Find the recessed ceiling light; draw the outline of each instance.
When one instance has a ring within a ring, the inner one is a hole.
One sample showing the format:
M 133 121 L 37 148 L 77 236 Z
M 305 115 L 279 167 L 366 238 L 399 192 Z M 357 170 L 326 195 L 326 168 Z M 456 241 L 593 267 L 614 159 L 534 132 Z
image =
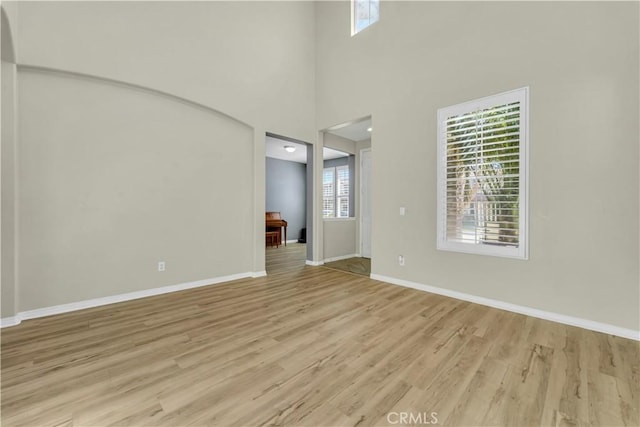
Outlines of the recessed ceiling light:
M 284 148 L 287 152 L 291 153 L 295 152 L 296 148 L 297 147 L 291 146 L 284 146 Z
M 372 127 L 370 127 L 368 128 L 367 129 L 368 132 L 372 132 Z

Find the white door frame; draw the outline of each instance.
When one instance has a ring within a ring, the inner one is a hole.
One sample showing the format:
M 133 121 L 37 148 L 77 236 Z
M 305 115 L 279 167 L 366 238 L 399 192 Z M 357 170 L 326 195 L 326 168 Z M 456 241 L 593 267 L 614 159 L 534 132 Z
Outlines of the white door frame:
M 363 212 L 363 182 L 364 184 L 363 173 L 364 170 L 363 165 L 363 152 L 371 152 L 371 147 L 370 147 L 360 149 L 359 156 L 359 197 L 359 226 L 360 230 L 359 235 L 359 242 L 358 246 L 360 255 L 362 256 L 366 255 L 363 250 L 363 237 L 364 233 L 363 220 L 364 217 Z M 368 183 L 369 200 L 371 197 L 371 173 L 367 185 Z M 371 228 L 369 231 L 369 239 L 371 242 Z M 369 257 L 373 256 L 370 252 Z M 372 212 L 369 212 L 370 217 Z

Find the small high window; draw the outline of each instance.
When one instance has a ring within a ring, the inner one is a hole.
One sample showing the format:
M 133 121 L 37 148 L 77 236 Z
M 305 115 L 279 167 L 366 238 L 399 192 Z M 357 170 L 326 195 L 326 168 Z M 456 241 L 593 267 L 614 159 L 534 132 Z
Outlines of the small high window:
M 351 6 L 352 21 L 352 36 L 379 20 L 379 0 L 351 0 L 352 8 Z

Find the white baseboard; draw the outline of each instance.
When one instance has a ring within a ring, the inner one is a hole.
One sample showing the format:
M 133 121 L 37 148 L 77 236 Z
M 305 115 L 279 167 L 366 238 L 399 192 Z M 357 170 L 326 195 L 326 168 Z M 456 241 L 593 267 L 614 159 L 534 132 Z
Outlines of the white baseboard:
M 155 288 L 111 296 L 98 298 L 42 308 L 20 312 L 14 316 L 0 319 L 0 328 L 18 325 L 23 320 L 38 318 L 90 308 L 152 296 L 174 292 L 221 283 L 247 278 L 266 276 L 266 272 L 255 272 L 251 273 L 242 273 L 214 278 Z
M 286 240 L 287 245 L 288 244 L 293 243 L 298 243 L 298 239 L 294 239 L 292 240 Z
M 251 273 L 251 277 L 254 278 L 264 277 L 268 275 L 267 274 L 266 270 L 262 270 L 264 271 L 255 272 Z
M 442 295 L 457 299 L 471 302 L 529 316 L 603 333 L 630 339 L 640 341 L 640 331 L 636 330 L 623 328 L 608 324 L 546 311 L 478 296 L 404 280 L 376 274 L 370 274 L 372 279 L 436 294 Z
M 18 316 L 10 316 L 12 317 L 1 318 L 0 321 L 0 328 L 3 328 L 18 325 L 21 321 L 20 317 Z
M 360 257 L 360 254 L 347 254 L 349 255 L 345 255 L 336 257 L 327 258 L 323 260 L 317 261 L 306 260 L 306 265 L 313 266 L 320 266 L 325 264 L 325 263 L 342 260 L 345 259 L 357 257 Z
M 358 257 L 358 255 L 356 254 L 350 254 L 341 256 L 326 258 L 324 259 L 324 263 L 332 262 L 350 258 Z

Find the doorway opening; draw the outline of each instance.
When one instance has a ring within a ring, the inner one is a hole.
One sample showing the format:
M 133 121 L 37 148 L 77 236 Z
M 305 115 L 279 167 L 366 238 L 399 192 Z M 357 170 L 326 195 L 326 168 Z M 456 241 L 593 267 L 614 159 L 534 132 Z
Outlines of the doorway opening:
M 312 222 L 309 218 L 309 214 L 312 210 L 313 161 L 309 161 L 312 145 L 305 142 L 267 132 L 265 140 L 265 264 L 267 274 L 304 268 L 307 257 L 307 247 L 312 235 Z
M 335 215 L 326 215 L 331 212 L 331 181 L 333 161 L 324 160 L 323 178 L 322 245 L 324 266 L 359 274 L 370 275 L 372 252 L 371 248 L 372 222 L 371 196 L 372 148 L 372 139 L 373 129 L 372 118 L 369 116 L 333 126 L 324 130 L 322 138 L 324 150 L 338 150 L 348 157 L 342 160 L 345 165 L 341 171 L 346 174 L 348 169 L 348 199 L 343 193 L 336 196 Z M 343 182 L 335 181 L 334 187 L 344 186 Z M 339 174 L 336 167 L 333 175 Z

